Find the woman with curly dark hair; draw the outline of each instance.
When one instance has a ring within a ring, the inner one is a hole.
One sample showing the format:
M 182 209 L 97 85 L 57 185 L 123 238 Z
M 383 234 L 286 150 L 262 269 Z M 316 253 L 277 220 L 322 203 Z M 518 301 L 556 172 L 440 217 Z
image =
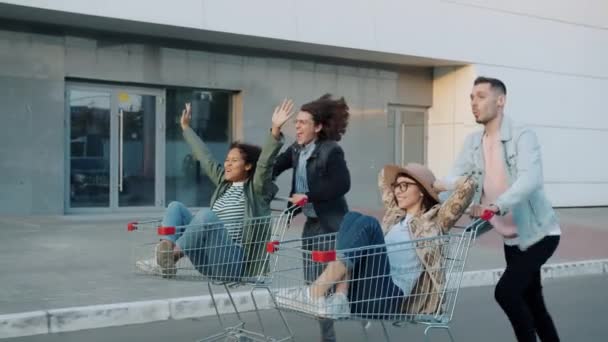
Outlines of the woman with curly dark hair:
M 335 99 L 328 93 L 318 99 L 301 106 L 295 120 L 296 134 L 296 142 L 276 158 L 273 173 L 274 179 L 286 170 L 293 168 L 291 196 L 291 201 L 295 203 L 307 198 L 307 203 L 302 209 L 306 219 L 302 235 L 307 243 L 304 247 L 310 250 L 334 249 L 333 242 L 324 241 L 317 236 L 329 233 L 337 232 L 344 216 L 349 210 L 344 196 L 350 190 L 351 182 L 343 151 L 338 142 L 346 132 L 350 109 L 343 98 Z M 306 280 L 312 282 L 323 272 L 321 265 L 304 259 L 304 275 Z M 322 341 L 336 341 L 332 320 L 320 320 Z
M 178 227 L 174 235 L 167 235 L 156 245 L 154 258 L 137 261 L 135 267 L 146 273 L 159 274 L 166 278 L 173 278 L 177 271 L 176 262 L 185 256 L 201 274 L 222 281 L 238 281 L 243 277 L 254 277 L 266 271 L 263 260 L 260 256 L 265 254 L 265 243 L 270 235 L 270 226 L 265 224 L 243 225 L 238 222 L 271 215 L 270 203 L 279 190 L 272 178 L 274 160 L 283 145 L 282 127 L 294 113 L 292 100 L 284 100 L 275 110 L 272 117 L 272 127 L 263 148 L 254 145 L 233 141 L 223 162 L 217 161 L 212 155 L 206 144 L 190 126 L 192 115 L 191 105 L 187 102 L 180 121 L 184 137 L 204 171 L 215 186 L 209 207 L 201 209 L 195 215 L 182 203 L 175 201 L 169 204 L 162 220 L 162 226 Z

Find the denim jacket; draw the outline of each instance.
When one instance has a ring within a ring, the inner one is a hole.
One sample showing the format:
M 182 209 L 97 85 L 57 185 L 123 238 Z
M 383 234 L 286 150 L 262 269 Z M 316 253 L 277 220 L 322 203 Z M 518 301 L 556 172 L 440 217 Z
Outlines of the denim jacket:
M 525 250 L 546 236 L 550 228 L 557 223 L 557 216 L 544 192 L 541 152 L 536 134 L 531 129 L 517 125 L 504 115 L 499 132 L 503 146 L 504 160 L 509 182 L 509 187 L 494 203 L 499 209 L 499 214 L 503 215 L 512 211 L 519 238 L 519 249 Z M 480 203 L 483 185 L 485 165 L 482 144 L 483 131 L 478 131 L 469 135 L 466 139 L 464 145 L 446 182 L 450 188 L 450 180 L 454 180 L 458 177 L 472 175 L 475 179 L 475 183 L 478 184 L 473 201 L 476 205 Z

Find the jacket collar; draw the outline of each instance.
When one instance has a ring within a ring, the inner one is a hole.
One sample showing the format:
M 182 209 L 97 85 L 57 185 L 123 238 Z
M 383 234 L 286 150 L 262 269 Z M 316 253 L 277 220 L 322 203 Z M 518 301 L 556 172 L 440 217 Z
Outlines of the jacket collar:
M 295 144 L 295 156 L 299 156 L 306 148 L 313 148 L 313 150 L 309 158 L 310 159 L 318 157 L 319 153 L 320 146 L 324 144 L 324 140 L 321 140 L 317 139 L 307 145 L 303 146 L 296 143 Z
M 503 114 L 503 118 L 501 123 L 500 132 L 501 141 L 507 141 L 511 140 L 512 136 L 512 123 L 511 119 Z
M 307 152 L 311 151 L 310 152 L 311 154 L 315 151 L 318 143 L 318 142 L 316 139 L 307 144 L 302 146 L 300 146 L 300 153 Z

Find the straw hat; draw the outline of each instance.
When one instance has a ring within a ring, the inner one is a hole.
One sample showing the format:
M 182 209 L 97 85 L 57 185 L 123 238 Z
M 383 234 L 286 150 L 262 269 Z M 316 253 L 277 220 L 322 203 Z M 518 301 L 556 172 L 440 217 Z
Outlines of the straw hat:
M 391 164 L 384 167 L 384 176 L 385 184 L 389 185 L 394 184 L 398 175 L 403 174 L 412 179 L 422 186 L 425 193 L 432 197 L 435 201 L 439 202 L 439 196 L 432 186 L 436 179 L 431 170 L 426 166 L 416 163 L 409 163 L 404 166 L 395 165 Z

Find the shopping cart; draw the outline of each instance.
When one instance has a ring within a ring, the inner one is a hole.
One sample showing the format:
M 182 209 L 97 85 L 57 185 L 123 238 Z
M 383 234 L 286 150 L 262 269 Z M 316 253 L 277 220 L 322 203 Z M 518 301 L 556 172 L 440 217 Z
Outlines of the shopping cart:
M 247 336 L 251 340 L 266 341 L 263 323 L 259 312 L 259 308 L 254 294 L 256 289 L 262 289 L 269 292 L 269 285 L 271 281 L 268 264 L 269 256 L 266 249 L 268 241 L 277 241 L 282 240 L 297 208 L 305 205 L 304 201 L 268 216 L 251 218 L 240 220 L 207 222 L 173 227 L 160 226 L 161 220 L 152 220 L 128 223 L 127 230 L 135 235 L 136 245 L 133 250 L 138 262 L 146 262 L 148 268 L 136 267 L 136 272 L 159 276 L 170 279 L 190 278 L 205 281 L 222 331 L 200 341 L 213 341 Z M 251 286 L 250 296 L 262 328 L 262 333 L 245 329 L 245 325 L 231 292 L 236 287 Z M 220 286 L 227 295 L 237 320 L 236 324 L 227 324 L 218 310 L 218 294 L 214 292 L 214 286 Z M 179 246 L 168 241 L 179 237 Z M 283 197 L 274 200 L 287 201 Z M 281 312 L 280 317 L 284 320 Z
M 493 213 L 485 212 L 483 217 L 475 220 L 465 227 L 454 227 L 449 234 L 397 243 L 369 246 L 363 248 L 344 250 L 327 249 L 311 250 L 309 246 L 332 246 L 336 239 L 336 233 L 303 239 L 296 239 L 269 243 L 267 249 L 272 256 L 270 260 L 273 269 L 272 298 L 273 303 L 279 311 L 290 311 L 310 318 L 361 321 L 365 335 L 372 321 L 380 322 L 385 339 L 390 342 L 386 324 L 390 323 L 399 327 L 411 324 L 421 324 L 426 326 L 424 331 L 425 341 L 430 341 L 430 330 L 441 329 L 446 331 L 450 339 L 454 341 L 449 325 L 452 319 L 470 247 L 479 232 L 486 229 Z M 337 260 L 342 263 L 350 262 L 354 265 L 347 277 L 340 281 L 325 285 L 331 285 L 330 295 L 319 296 L 319 285 L 324 285 L 320 278 L 312 284 L 305 280 L 303 275 L 309 267 L 327 267 Z M 391 252 L 400 258 L 414 257 L 414 262 L 399 267 L 387 266 L 385 261 Z M 413 290 L 404 295 L 397 283 Z M 426 255 L 426 267 L 418 260 L 417 255 Z

